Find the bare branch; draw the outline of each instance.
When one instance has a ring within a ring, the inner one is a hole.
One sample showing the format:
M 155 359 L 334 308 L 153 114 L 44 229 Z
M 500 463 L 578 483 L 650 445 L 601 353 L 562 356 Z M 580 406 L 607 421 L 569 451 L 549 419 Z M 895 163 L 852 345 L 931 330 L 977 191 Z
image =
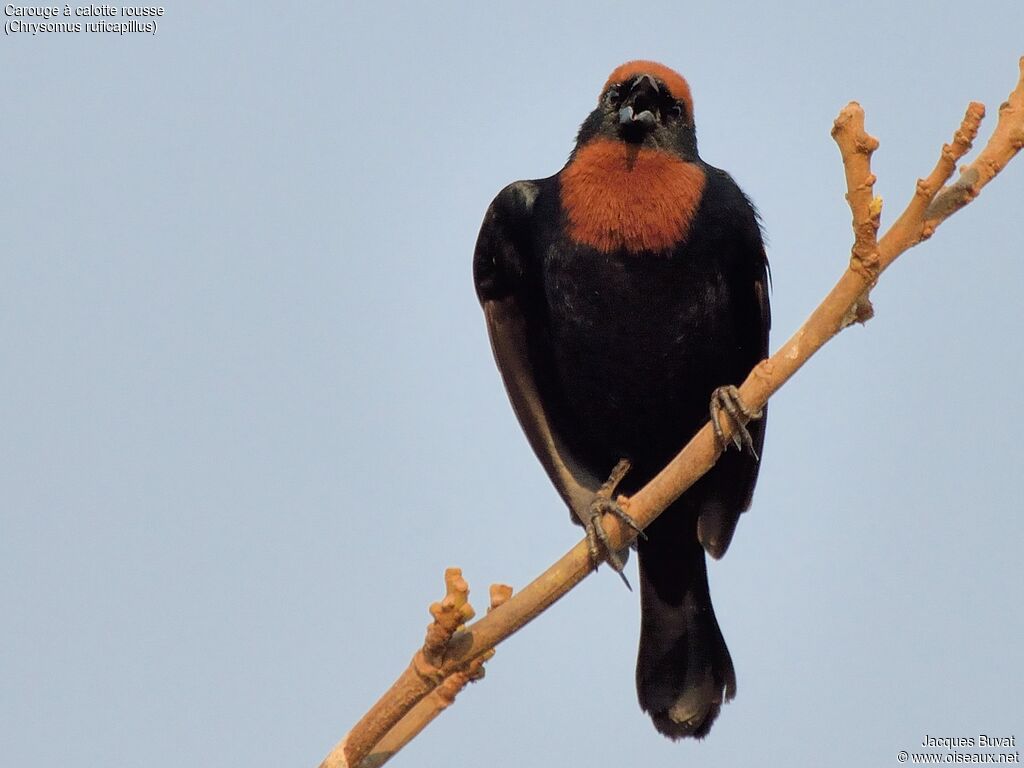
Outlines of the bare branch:
M 926 224 L 932 230 L 948 217 L 976 197 L 984 186 L 995 177 L 1024 146 L 1024 56 L 1019 61 L 1020 77 L 1017 87 L 1000 107 L 996 128 L 988 143 L 975 160 L 961 170 L 961 177 L 954 183 L 944 188 L 938 193 L 925 213 Z M 978 131 L 975 122 L 970 138 L 971 142 Z M 980 108 L 979 122 L 984 113 L 984 106 L 971 104 Z
M 848 191 L 846 197 L 851 209 L 853 230 L 855 238 L 851 253 L 850 269 L 861 273 L 869 287 L 874 285 L 879 273 L 879 260 L 877 250 L 877 234 L 883 202 L 872 194 L 876 178 L 870 167 L 871 154 L 880 146 L 878 140 L 864 132 L 864 111 L 857 102 L 852 102 L 842 110 L 835 121 L 831 134 L 839 146 L 844 165 Z M 842 320 L 842 328 L 854 322 L 866 322 L 874 313 L 867 291 Z
M 370 755 L 360 764 L 361 768 L 378 768 L 383 765 L 454 702 L 455 698 L 468 683 L 482 679 L 485 673 L 483 664 L 494 655 L 494 648 L 469 662 L 466 669 L 456 672 L 444 679 L 442 683 L 416 704 L 374 747 Z M 512 586 L 496 584 L 490 587 L 490 611 L 508 600 L 512 594 Z
M 453 635 L 476 615 L 468 600 L 469 588 L 459 568 L 448 568 L 445 572 L 446 595 L 441 601 L 433 603 L 429 609 L 434 621 L 428 626 L 423 647 L 417 652 L 401 677 L 322 762 L 321 768 L 344 768 L 358 764 L 362 768 L 378 768 L 385 763 L 450 705 L 465 686 L 484 677 L 483 664 L 494 655 L 494 647 L 444 673 L 440 669 Z M 495 583 L 490 589 L 490 611 L 506 602 L 512 595 L 512 587 Z M 366 750 L 368 754 L 358 763 L 350 762 L 348 756 L 356 750 Z M 397 721 L 394 713 L 404 708 Z

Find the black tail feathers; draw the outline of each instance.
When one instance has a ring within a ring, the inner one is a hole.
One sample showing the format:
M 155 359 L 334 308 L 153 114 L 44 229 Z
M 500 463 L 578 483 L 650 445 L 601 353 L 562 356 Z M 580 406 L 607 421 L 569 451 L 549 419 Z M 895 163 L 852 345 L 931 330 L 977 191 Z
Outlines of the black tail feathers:
M 673 552 L 664 551 L 658 546 L 640 546 L 641 632 L 636 676 L 639 701 L 642 709 L 649 713 L 657 730 L 672 739 L 687 737 L 701 738 L 707 735 L 723 704 L 734 697 L 736 689 L 736 678 L 731 658 L 715 617 L 709 593 L 704 552 L 694 537 L 692 544 L 677 541 Z

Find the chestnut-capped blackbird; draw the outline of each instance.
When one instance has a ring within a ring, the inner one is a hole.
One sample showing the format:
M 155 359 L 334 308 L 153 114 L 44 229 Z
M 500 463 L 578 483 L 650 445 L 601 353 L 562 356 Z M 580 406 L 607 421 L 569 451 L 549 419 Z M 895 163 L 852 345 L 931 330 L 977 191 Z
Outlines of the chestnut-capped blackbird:
M 735 388 L 767 353 L 769 325 L 768 268 L 756 211 L 731 177 L 698 156 L 690 88 L 678 73 L 652 61 L 631 61 L 614 70 L 602 89 L 597 106 L 582 125 L 566 166 L 552 177 L 512 183 L 499 193 L 485 215 L 474 254 L 474 276 L 494 354 L 515 412 L 537 456 L 577 522 L 585 526 L 593 555 L 621 571 L 626 552 L 608 551 L 599 516 L 608 510 L 628 518 L 601 484 L 612 468 L 630 467 L 620 488 L 629 495 L 653 477 L 711 416 L 721 440 L 720 415 L 758 417 L 746 409 Z M 672 738 L 705 736 L 736 688 L 735 670 L 710 602 L 705 553 L 720 559 L 728 548 L 740 514 L 750 506 L 766 424 L 763 417 L 735 430 L 746 451 L 726 452 L 716 465 L 656 520 L 638 540 L 642 618 L 636 678 L 640 704 L 660 732 Z

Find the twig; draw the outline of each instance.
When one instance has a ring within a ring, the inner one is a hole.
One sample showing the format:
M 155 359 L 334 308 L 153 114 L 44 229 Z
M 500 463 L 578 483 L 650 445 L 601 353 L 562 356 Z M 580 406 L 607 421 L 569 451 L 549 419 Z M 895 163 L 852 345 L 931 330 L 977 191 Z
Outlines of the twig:
M 494 648 L 471 661 L 466 669 L 458 671 L 445 678 L 443 682 L 415 705 L 374 747 L 369 756 L 362 761 L 361 768 L 379 768 L 384 764 L 454 702 L 455 698 L 467 684 L 483 678 L 485 673 L 483 664 L 493 656 Z M 490 589 L 490 611 L 507 601 L 512 595 L 512 587 L 495 583 Z
M 944 220 L 974 199 L 985 185 L 1000 172 L 1024 144 L 1024 58 L 1020 58 L 1020 80 L 1000 110 L 997 127 L 985 148 L 962 172 L 959 181 L 944 187 L 961 157 L 969 150 L 985 111 L 981 104 L 972 103 L 951 143 L 944 146 L 936 167 L 926 179 L 919 180 L 908 207 L 878 242 L 875 238 L 882 202 L 871 193 L 875 178 L 870 169 L 870 155 L 878 143 L 864 132 L 862 110 L 855 102 L 845 107 L 837 119 L 832 133 L 842 153 L 855 236 L 849 267 L 828 295 L 799 329 L 774 355 L 758 364 L 739 388 L 744 402 L 755 412 L 822 346 L 853 321 L 864 321 L 871 315 L 867 295 L 883 271 L 904 251 L 929 237 Z M 364 761 L 374 745 L 420 701 L 444 680 L 518 630 L 584 579 L 593 569 L 585 538 L 518 594 L 480 620 L 453 634 L 440 665 L 429 675 L 420 674 L 411 666 L 323 762 L 322 768 L 366 767 Z M 643 529 L 715 464 L 721 451 L 710 424 L 706 424 L 660 473 L 631 498 L 618 497 L 636 523 Z M 612 546 L 620 549 L 636 535 L 610 514 L 602 520 Z M 727 440 L 734 429 L 731 420 L 725 426 Z
M 392 689 L 411 690 L 410 680 L 418 680 L 428 685 L 427 693 L 411 701 L 409 697 L 382 697 L 321 764 L 321 768 L 346 768 L 357 763 L 349 762 L 348 755 L 357 750 L 366 750 L 366 756 L 360 759 L 360 768 L 377 768 L 385 763 L 453 702 L 458 693 L 469 683 L 484 677 L 483 664 L 495 654 L 493 648 L 442 671 L 442 666 L 452 638 L 476 613 L 468 601 L 469 588 L 459 568 L 448 568 L 445 572 L 446 595 L 441 601 L 433 603 L 429 609 L 434 621 L 428 627 L 423 645 Z M 495 583 L 490 589 L 490 611 L 506 602 L 512 596 L 512 587 Z M 393 726 L 381 733 L 372 724 L 392 722 Z M 400 687 L 397 683 L 407 681 Z
M 864 132 L 864 111 L 857 102 L 852 102 L 840 112 L 834 123 L 831 134 L 839 145 L 844 165 L 848 191 L 846 197 L 851 209 L 853 230 L 855 238 L 851 253 L 850 269 L 860 272 L 869 286 L 873 286 L 878 276 L 877 232 L 879 228 L 882 200 L 873 195 L 873 188 L 876 178 L 870 167 L 871 154 L 880 146 L 878 140 Z M 866 291 L 843 319 L 842 328 L 854 322 L 864 323 L 873 316 L 873 309 Z

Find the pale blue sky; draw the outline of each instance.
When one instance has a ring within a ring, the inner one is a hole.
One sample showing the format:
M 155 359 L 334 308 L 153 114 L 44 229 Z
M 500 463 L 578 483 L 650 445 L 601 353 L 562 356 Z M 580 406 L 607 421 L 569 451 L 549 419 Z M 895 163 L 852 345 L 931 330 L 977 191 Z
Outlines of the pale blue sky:
M 730 171 L 762 211 L 774 277 L 774 348 L 792 332 L 842 272 L 851 244 L 841 166 L 828 130 L 840 106 L 857 98 L 881 144 L 873 165 L 890 223 L 974 99 L 989 106 L 986 139 L 1024 53 L 1024 4 L 1010 0 L 972 5 L 945 2 L 369 4 L 170 3 L 156 36 L 18 35 L 1 40 L 0 288 L 0 753 L 6 766 L 314 766 L 401 670 L 420 641 L 446 565 L 463 566 L 479 610 L 495 580 L 521 587 L 579 537 L 519 431 L 492 361 L 470 276 L 472 246 L 487 203 L 506 182 L 555 173 L 610 69 L 630 57 L 658 58 L 690 79 L 703 158 Z M 498 650 L 484 682 L 474 686 L 393 765 L 620 766 L 890 765 L 927 735 L 1023 735 L 1021 428 L 1024 158 L 978 199 L 894 267 L 875 292 L 876 320 L 846 332 L 774 399 L 759 489 L 726 559 L 710 566 L 713 599 L 738 672 L 738 693 L 705 742 L 668 743 L 637 708 L 633 681 L 639 600 L 603 571 Z

